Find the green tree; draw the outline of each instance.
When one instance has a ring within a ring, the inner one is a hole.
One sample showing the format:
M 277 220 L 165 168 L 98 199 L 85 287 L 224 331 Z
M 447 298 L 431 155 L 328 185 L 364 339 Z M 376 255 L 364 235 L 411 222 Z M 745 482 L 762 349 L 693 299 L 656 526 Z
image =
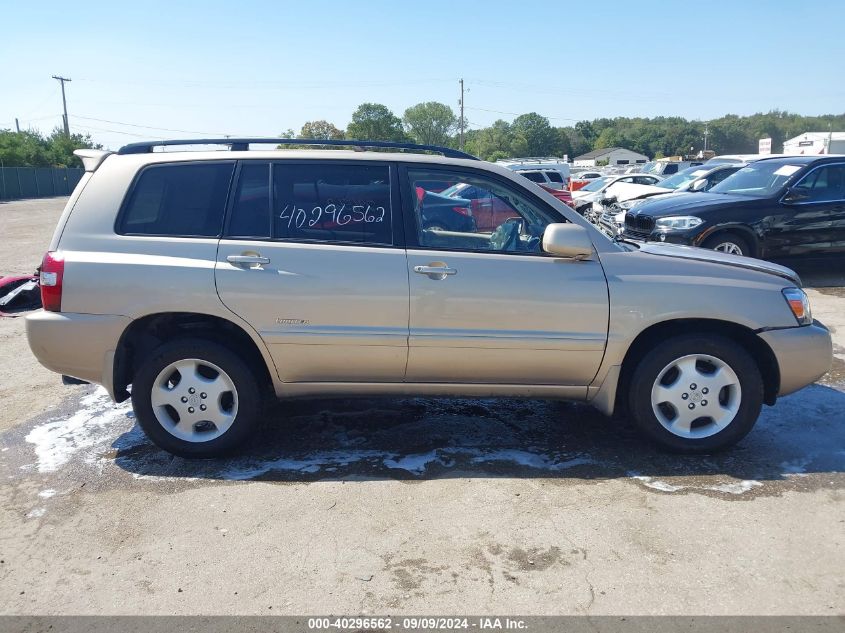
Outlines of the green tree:
M 409 140 L 402 127 L 402 121 L 385 106 L 381 104 L 371 103 L 364 103 L 359 106 L 352 115 L 352 119 L 346 131 L 346 137 L 350 139 L 365 140 L 400 141 Z
M 511 127 L 514 136 L 513 145 L 518 155 L 527 156 L 549 156 L 560 153 L 560 139 L 558 134 L 546 118 L 534 112 L 517 116 Z
M 93 143 L 90 135 L 74 134 L 67 136 L 62 128 L 57 127 L 46 140 L 50 161 L 53 166 L 64 167 L 82 167 L 81 160 L 73 154 L 74 150 L 79 149 L 101 149 L 102 145 Z
M 332 124 L 324 120 L 307 121 L 302 127 L 298 138 L 328 140 L 336 140 L 344 138 L 344 131 L 339 129 Z
M 403 123 L 406 131 L 417 143 L 435 145 L 447 145 L 451 140 L 451 133 L 457 128 L 458 120 L 454 112 L 449 106 L 442 103 L 432 101 L 417 104 L 405 110 L 403 118 Z
M 490 127 L 471 131 L 465 135 L 465 147 L 466 151 L 485 160 L 495 160 L 512 156 L 512 145 L 513 135 L 510 124 L 501 119 L 495 121 Z
M 81 161 L 72 154 L 74 150 L 84 148 L 101 148 L 101 145 L 95 145 L 92 141 L 90 135 L 73 134 L 69 137 L 65 135 L 62 128 L 56 128 L 49 137 L 43 137 L 39 132 L 33 131 L 13 132 L 9 130 L 0 130 L 0 160 L 4 166 L 20 166 L 43 167 L 47 166 L 68 167 L 81 167 Z

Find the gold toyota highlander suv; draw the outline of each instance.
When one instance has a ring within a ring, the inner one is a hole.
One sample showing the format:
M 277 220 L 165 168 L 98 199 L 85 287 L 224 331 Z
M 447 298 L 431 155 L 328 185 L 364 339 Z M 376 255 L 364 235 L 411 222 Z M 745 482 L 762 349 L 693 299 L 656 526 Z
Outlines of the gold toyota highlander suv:
M 67 376 L 103 385 L 117 402 L 130 397 L 140 425 L 156 445 L 185 457 L 208 457 L 230 452 L 255 431 L 263 396 L 418 395 L 555 398 L 587 402 L 608 415 L 622 409 L 646 435 L 668 449 L 687 452 L 711 451 L 736 443 L 752 429 L 763 404 L 808 385 L 829 370 L 832 354 L 830 333 L 811 317 L 809 302 L 794 271 L 766 262 L 691 247 L 611 241 L 559 200 L 515 172 L 445 148 L 374 142 L 271 139 L 215 139 L 131 144 L 118 151 L 78 150 L 87 170 L 61 216 L 39 273 L 44 309 L 27 317 L 28 343 L 43 366 Z M 255 145 L 267 143 L 350 146 L 381 151 L 258 150 Z M 200 143 L 229 151 L 153 151 Z

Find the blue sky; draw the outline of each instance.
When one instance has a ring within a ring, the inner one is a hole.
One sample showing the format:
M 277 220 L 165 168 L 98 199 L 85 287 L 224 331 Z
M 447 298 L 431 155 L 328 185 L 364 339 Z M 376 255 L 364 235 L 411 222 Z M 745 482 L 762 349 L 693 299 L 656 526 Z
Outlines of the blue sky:
M 0 53 L 0 128 L 12 127 L 17 116 L 23 126 L 49 131 L 60 123 L 61 97 L 54 73 L 73 78 L 67 89 L 71 127 L 110 147 L 148 138 L 196 137 L 221 134 L 274 135 L 287 128 L 298 130 L 306 120 L 325 119 L 345 128 L 355 107 L 366 100 L 384 103 L 400 116 L 406 107 L 433 99 L 457 107 L 459 77 L 466 80 L 466 116 L 473 128 L 529 111 L 540 112 L 558 126 L 596 117 L 676 115 L 705 120 L 729 113 L 746 114 L 778 108 L 809 115 L 845 112 L 842 64 L 845 59 L 845 2 L 838 0 L 712 0 L 700 2 L 550 0 L 546 2 L 431 0 L 288 1 L 188 2 L 65 2 L 0 0 L 4 25 Z

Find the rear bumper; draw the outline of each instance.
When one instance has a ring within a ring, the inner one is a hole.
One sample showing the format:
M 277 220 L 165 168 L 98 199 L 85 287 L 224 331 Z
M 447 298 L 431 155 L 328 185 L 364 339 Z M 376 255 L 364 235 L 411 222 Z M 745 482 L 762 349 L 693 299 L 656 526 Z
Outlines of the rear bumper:
M 30 349 L 41 364 L 52 371 L 86 381 L 103 385 L 113 399 L 113 371 L 114 355 L 120 337 L 132 320 L 128 317 L 112 315 L 97 315 L 47 312 L 42 310 L 26 316 L 26 330 Z
M 776 357 L 780 372 L 780 384 L 778 395 L 782 396 L 796 391 L 814 382 L 830 370 L 833 356 L 832 341 L 828 329 L 818 321 L 814 321 L 813 325 L 762 332 L 758 335 L 769 345 Z

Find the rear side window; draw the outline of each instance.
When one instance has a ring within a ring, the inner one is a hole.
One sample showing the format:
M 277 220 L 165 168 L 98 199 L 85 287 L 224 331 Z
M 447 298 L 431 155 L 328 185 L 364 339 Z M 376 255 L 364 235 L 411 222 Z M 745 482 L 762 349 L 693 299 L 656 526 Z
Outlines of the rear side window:
M 534 172 L 524 171 L 520 172 L 524 177 L 536 183 L 545 183 L 546 181 L 541 172 Z
M 556 171 L 548 171 L 544 172 L 551 182 L 562 183 L 563 179 L 561 173 Z
M 232 206 L 231 216 L 226 233 L 230 237 L 250 237 L 268 239 L 270 235 L 270 163 L 245 162 L 241 168 Z
M 277 239 L 288 239 L 387 245 L 392 245 L 392 216 L 389 167 L 385 165 L 301 164 L 274 163 L 273 169 L 272 207 L 273 211 L 272 238 Z
M 223 215 L 234 163 L 195 163 L 158 165 L 145 168 L 136 182 L 120 216 L 118 232 L 124 234 L 211 237 L 220 236 Z

